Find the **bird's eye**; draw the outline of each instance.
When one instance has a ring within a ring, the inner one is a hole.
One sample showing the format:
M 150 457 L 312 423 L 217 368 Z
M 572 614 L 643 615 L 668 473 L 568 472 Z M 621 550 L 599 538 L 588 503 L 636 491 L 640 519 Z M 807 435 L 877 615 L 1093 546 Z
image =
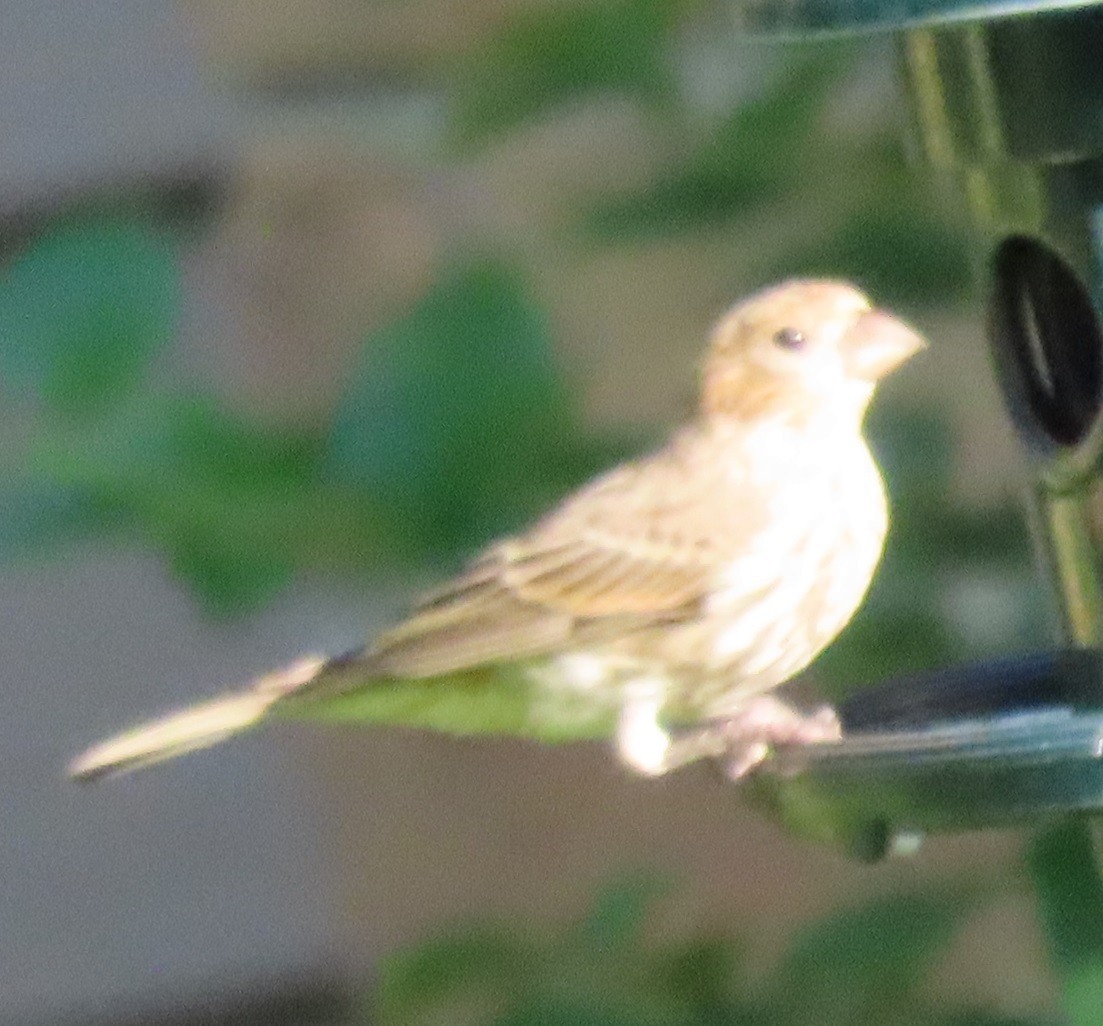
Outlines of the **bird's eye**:
M 779 348 L 792 351 L 798 351 L 804 348 L 806 341 L 804 333 L 797 329 L 787 327 L 777 331 L 773 337 L 773 344 Z

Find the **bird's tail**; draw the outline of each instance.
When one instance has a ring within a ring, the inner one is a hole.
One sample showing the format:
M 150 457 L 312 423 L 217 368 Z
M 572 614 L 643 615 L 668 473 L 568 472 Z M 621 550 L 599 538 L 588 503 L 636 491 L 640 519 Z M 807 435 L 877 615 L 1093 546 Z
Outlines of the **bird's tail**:
M 167 760 L 190 751 L 210 746 L 252 726 L 276 703 L 317 680 L 328 666 L 341 660 L 331 661 L 321 657 L 305 657 L 286 667 L 259 678 L 248 689 L 217 698 L 138 726 L 94 746 L 75 759 L 68 767 L 69 776 L 80 781 L 90 781 Z

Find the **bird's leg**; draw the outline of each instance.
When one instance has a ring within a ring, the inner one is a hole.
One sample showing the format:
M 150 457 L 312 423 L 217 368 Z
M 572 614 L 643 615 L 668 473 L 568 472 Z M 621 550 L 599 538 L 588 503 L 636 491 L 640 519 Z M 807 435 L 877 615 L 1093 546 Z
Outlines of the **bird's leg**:
M 641 775 L 650 776 L 662 775 L 672 768 L 667 762 L 673 739 L 660 722 L 663 703 L 664 682 L 656 678 L 645 677 L 635 679 L 625 687 L 625 698 L 618 717 L 615 739 L 618 754 L 622 762 Z
M 641 676 L 633 679 L 625 686 L 623 703 L 617 723 L 616 744 L 620 760 L 636 772 L 646 776 L 659 776 L 699 759 L 724 757 L 731 751 L 733 742 L 726 732 L 726 723 L 712 723 L 699 727 L 670 730 L 662 724 L 663 707 L 669 696 L 670 682 L 662 677 Z
M 839 739 L 840 725 L 833 709 L 825 705 L 811 713 L 804 713 L 768 694 L 749 699 L 721 720 L 714 720 L 703 726 L 671 731 L 662 726 L 661 719 L 665 682 L 645 678 L 634 681 L 622 708 L 618 722 L 616 740 L 619 756 L 624 763 L 642 775 L 657 776 L 702 758 L 722 758 L 728 776 L 735 781 L 742 778 L 765 759 L 773 746 L 780 744 L 798 744 Z
M 661 718 L 664 705 L 669 696 L 670 682 L 662 677 L 640 676 L 626 684 L 616 732 L 616 744 L 620 760 L 640 775 L 659 776 L 700 758 L 721 756 L 727 749 L 727 742 L 710 728 L 673 733 L 663 726 Z
M 725 740 L 727 745 L 723 755 L 727 776 L 736 781 L 751 771 L 767 757 L 772 747 L 783 744 L 801 744 L 837 740 L 841 737 L 841 727 L 834 709 L 829 705 L 824 705 L 810 713 L 801 711 L 770 695 L 761 695 L 746 701 L 723 720 L 715 721 L 708 728 Z

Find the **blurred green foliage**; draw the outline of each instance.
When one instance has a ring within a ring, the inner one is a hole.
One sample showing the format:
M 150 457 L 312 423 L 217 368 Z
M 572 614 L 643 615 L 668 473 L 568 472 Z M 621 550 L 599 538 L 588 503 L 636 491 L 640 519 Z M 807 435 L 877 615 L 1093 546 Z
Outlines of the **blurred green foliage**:
M 810 167 L 819 175 L 824 169 L 815 163 L 825 145 L 812 134 L 832 94 L 832 87 L 849 66 L 853 54 L 850 48 L 836 44 L 799 52 L 779 68 L 769 86 L 710 126 L 703 138 L 695 139 L 674 165 L 663 170 L 654 183 L 636 195 L 620 196 L 599 203 L 588 217 L 588 226 L 602 238 L 634 240 L 700 229 L 746 214 L 790 195 L 810 177 Z
M 557 934 L 513 927 L 475 926 L 457 929 L 383 961 L 375 1016 L 382 1026 L 428 1026 L 437 1022 L 464 1026 L 762 1026 L 840 1026 L 859 1023 L 868 1026 L 1028 1026 L 1026 1021 L 995 1016 L 973 1009 L 946 1009 L 924 985 L 947 945 L 975 910 L 980 894 L 968 884 L 948 884 L 892 894 L 835 913 L 801 931 L 775 966 L 763 976 L 753 978 L 743 964 L 744 942 L 721 930 L 678 940 L 651 929 L 656 899 L 662 890 L 653 880 L 628 879 L 605 890 L 586 917 Z
M 71 220 L 54 225 L 0 280 L 0 374 L 7 385 L 36 392 L 52 413 L 75 421 L 103 413 L 130 394 L 141 383 L 153 354 L 174 336 L 179 304 L 179 285 L 173 253 L 166 241 L 133 222 L 103 219 Z
M 806 211 L 804 231 L 791 240 L 780 239 L 760 268 L 762 281 L 805 272 L 855 278 L 888 302 L 948 301 L 962 294 L 970 278 L 961 226 L 905 160 L 898 125 L 856 123 L 839 130 L 839 89 L 863 69 L 861 48 L 836 40 L 772 48 L 731 38 L 731 63 L 747 59 L 753 45 L 760 61 L 764 49 L 775 57 L 760 86 L 726 111 L 712 117 L 695 109 L 679 71 L 680 52 L 692 34 L 726 33 L 715 8 L 692 0 L 595 0 L 523 8 L 494 38 L 468 55 L 450 80 L 452 135 L 463 148 L 490 144 L 508 133 L 589 102 L 616 95 L 637 104 L 656 124 L 669 156 L 646 187 L 597 198 L 578 214 L 579 238 L 618 246 L 706 231 L 792 203 Z M 867 116 L 860 104 L 856 118 Z
M 363 358 L 331 423 L 312 430 L 257 424 L 196 386 L 170 389 L 150 373 L 176 315 L 178 274 L 169 245 L 149 224 L 72 220 L 47 232 L 16 260 L 0 284 L 0 370 L 28 411 L 31 426 L 20 444 L 9 445 L 0 526 L 7 555 L 30 554 L 44 546 L 104 532 L 143 539 L 163 551 L 170 566 L 214 615 L 237 613 L 263 602 L 304 567 L 365 574 L 395 561 L 447 562 L 538 511 L 557 494 L 623 453 L 624 447 L 585 435 L 572 414 L 568 390 L 554 364 L 546 326 L 516 270 L 491 259 L 443 269 L 438 283 L 411 312 L 363 345 Z M 101 351 L 110 375 L 79 369 L 96 363 Z
M 452 134 L 459 145 L 470 146 L 484 142 L 560 106 L 578 101 L 596 93 L 624 93 L 655 109 L 667 106 L 676 88 L 669 52 L 671 36 L 681 15 L 695 6 L 692 0 L 601 0 L 581 2 L 570 2 L 518 9 L 500 32 L 459 67 L 452 85 Z
M 329 475 L 384 504 L 406 551 L 447 556 L 487 541 L 525 521 L 591 471 L 624 454 L 625 448 L 586 437 L 575 414 L 570 392 L 553 358 L 553 342 L 543 312 L 534 305 L 517 271 L 494 259 L 476 259 L 449 270 L 406 316 L 369 339 L 335 416 L 327 443 Z
M 1027 861 L 1039 898 L 1039 907 L 1053 966 L 1062 985 L 1065 1010 L 1070 1022 L 1078 1025 L 1098 1022 L 1103 1001 L 1103 887 L 1092 825 L 1086 820 L 1067 820 L 1047 825 L 1031 840 Z

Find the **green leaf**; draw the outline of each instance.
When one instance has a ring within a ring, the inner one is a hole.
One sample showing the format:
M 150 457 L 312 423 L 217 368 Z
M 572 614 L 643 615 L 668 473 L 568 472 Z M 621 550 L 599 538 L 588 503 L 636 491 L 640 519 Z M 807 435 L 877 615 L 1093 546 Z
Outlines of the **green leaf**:
M 380 1019 L 384 1022 L 410 1022 L 437 1005 L 451 1008 L 449 1021 L 456 1022 L 456 1003 L 485 1014 L 524 985 L 534 968 L 533 950 L 519 938 L 504 929 L 475 926 L 428 941 L 413 950 L 388 956 L 381 963 L 376 998 Z
M 780 1021 L 828 1026 L 865 1022 L 893 1021 L 894 1015 L 911 1009 L 917 1000 L 916 989 L 930 966 L 974 907 L 976 896 L 960 887 L 939 891 L 894 894 L 876 899 L 862 907 L 847 909 L 805 929 L 769 981 L 767 996 Z
M 158 414 L 142 440 L 150 447 L 145 465 L 121 469 L 103 487 L 136 512 L 146 535 L 166 553 L 173 574 L 192 588 L 210 614 L 221 618 L 257 607 L 284 588 L 311 547 L 322 543 L 330 521 L 325 512 L 326 496 L 316 483 L 322 441 L 303 433 L 281 428 L 262 428 L 203 399 L 192 401 L 171 401 L 152 407 Z
M 40 558 L 61 545 L 97 534 L 118 533 L 128 522 L 124 512 L 93 494 L 76 489 L 64 489 L 43 476 L 35 475 L 6 480 L 0 496 L 0 560 L 8 561 L 36 556 Z
M 1062 984 L 1066 1014 L 1071 1026 L 1093 1026 L 1100 1021 L 1100 1010 L 1103 1006 L 1103 883 L 1091 827 L 1085 819 L 1063 821 L 1042 829 L 1032 841 L 1028 854 L 1028 863 L 1039 899 L 1041 916 L 1053 966 Z
M 160 531 L 162 544 L 168 550 L 169 566 L 173 575 L 194 590 L 209 615 L 222 618 L 259 607 L 274 597 L 293 577 L 295 566 L 291 556 L 264 544 L 257 545 L 240 533 L 221 537 L 211 531 L 187 530 L 188 525 L 175 524 L 170 531 Z
M 644 992 L 608 995 L 603 993 L 571 992 L 574 988 L 566 985 L 561 992 L 543 993 L 528 1001 L 517 1005 L 504 1015 L 493 1020 L 494 1026 L 685 1026 L 685 1020 L 663 1004 L 655 1002 Z
M 652 972 L 661 987 L 700 1012 L 703 1022 L 730 1023 L 737 1021 L 732 1012 L 742 985 L 740 974 L 743 946 L 730 936 L 704 934 L 690 939 L 658 953 L 654 961 Z
M 973 1011 L 928 1017 L 922 1021 L 933 1026 L 1060 1026 L 1054 1020 L 1026 1019 L 981 1011 Z
M 394 1023 L 433 1022 L 594 1024 L 598 1026 L 688 1026 L 687 1002 L 665 985 L 668 976 L 652 971 L 652 955 L 634 943 L 649 909 L 654 880 L 635 877 L 607 887 L 579 929 L 570 927 L 564 935 L 543 937 L 477 926 L 445 935 L 384 963 L 379 1005 L 383 1021 Z
M 34 390 L 55 411 L 76 419 L 96 414 L 127 395 L 141 379 L 153 354 L 173 336 L 179 307 L 177 271 L 171 247 L 149 227 L 135 220 L 73 219 L 56 224 L 17 259 L 0 281 L 0 374 L 15 388 Z
M 669 889 L 665 881 L 653 874 L 637 874 L 626 877 L 607 886 L 598 894 L 590 911 L 582 924 L 578 936 L 586 950 L 597 949 L 606 953 L 631 946 L 638 940 L 644 924 L 653 907 L 656 898 Z
M 547 324 L 515 271 L 492 260 L 460 266 L 442 277 L 406 317 L 370 338 L 332 425 L 327 458 L 327 479 L 371 494 L 387 513 L 405 550 L 432 553 L 438 560 L 473 547 L 519 525 L 592 470 L 596 452 L 580 432 L 554 359 Z
M 458 141 L 467 144 L 478 142 L 537 117 L 566 102 L 594 93 L 618 92 L 633 96 L 650 105 L 662 104 L 675 89 L 666 52 L 668 35 L 685 0 L 594 0 L 584 3 L 576 1 L 516 10 L 501 33 L 469 56 L 454 85 L 453 131 Z
M 203 398 L 147 394 L 84 426 L 43 426 L 37 434 L 32 459 L 39 475 L 55 488 L 111 512 L 115 526 L 163 551 L 174 574 L 192 588 L 209 613 L 222 617 L 258 605 L 282 587 L 305 556 L 333 543 L 334 514 L 345 518 L 346 499 L 329 495 L 316 484 L 322 439 L 284 429 L 261 428 Z M 342 550 L 371 551 L 365 542 L 375 524 L 366 511 L 359 517 L 359 544 L 349 545 L 341 535 Z

